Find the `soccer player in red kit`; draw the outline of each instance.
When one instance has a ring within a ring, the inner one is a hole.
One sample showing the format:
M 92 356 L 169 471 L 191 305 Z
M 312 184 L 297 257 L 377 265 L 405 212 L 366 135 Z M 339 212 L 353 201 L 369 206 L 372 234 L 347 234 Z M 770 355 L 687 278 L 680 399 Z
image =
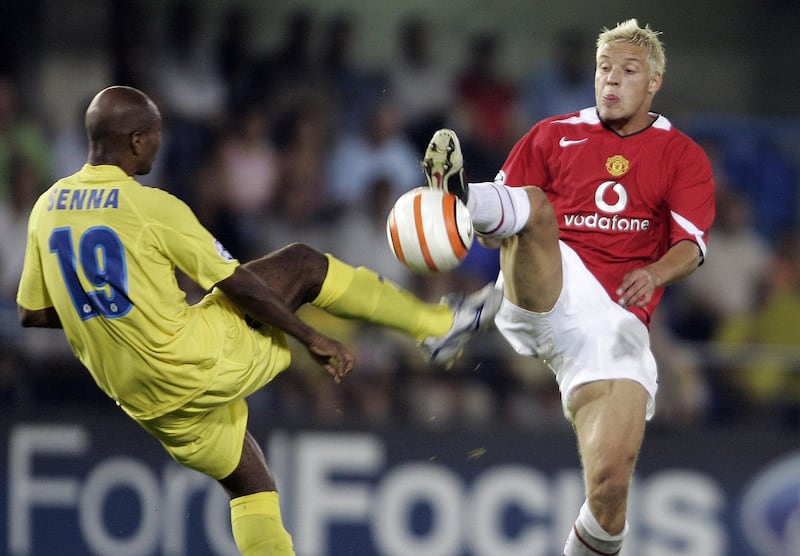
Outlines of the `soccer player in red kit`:
M 497 284 L 504 289 L 504 302 L 495 319 L 498 328 L 518 353 L 543 359 L 552 368 L 560 388 L 564 412 L 576 432 L 584 475 L 586 499 L 564 546 L 564 556 L 618 555 L 627 530 L 626 511 L 629 486 L 647 421 L 653 415 L 657 381 L 656 364 L 649 346 L 648 325 L 667 285 L 687 276 L 699 266 L 706 255 L 708 231 L 714 218 L 714 188 L 710 163 L 700 147 L 659 114 L 649 110 L 654 96 L 662 84 L 666 57 L 658 33 L 632 19 L 601 32 L 597 40 L 595 84 L 596 106 L 539 122 L 515 145 L 494 182 L 465 184 L 458 136 L 446 129 L 435 133 L 422 162 L 430 186 L 454 192 L 465 201 L 484 243 L 500 247 L 501 275 Z

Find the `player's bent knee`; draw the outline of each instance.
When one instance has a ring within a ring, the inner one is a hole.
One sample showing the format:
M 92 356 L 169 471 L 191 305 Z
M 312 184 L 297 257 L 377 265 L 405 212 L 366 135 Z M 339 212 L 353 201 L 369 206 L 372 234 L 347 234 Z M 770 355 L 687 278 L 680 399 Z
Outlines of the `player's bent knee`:
M 271 253 L 262 258 L 247 264 L 255 267 L 260 274 L 269 276 L 272 281 L 279 275 L 290 277 L 294 289 L 302 289 L 303 285 L 319 284 L 326 274 L 328 267 L 328 258 L 322 253 L 305 243 L 295 242 L 287 245 L 278 250 Z
M 326 261 L 325 257 L 323 254 L 307 244 L 299 242 L 294 242 L 283 247 L 280 251 L 300 261 L 309 262 L 315 262 L 322 263 Z
M 532 229 L 538 235 L 545 233 L 550 233 L 557 234 L 558 229 L 556 216 L 552 205 L 541 188 L 537 187 L 525 187 L 530 203 L 530 215 L 527 226 Z

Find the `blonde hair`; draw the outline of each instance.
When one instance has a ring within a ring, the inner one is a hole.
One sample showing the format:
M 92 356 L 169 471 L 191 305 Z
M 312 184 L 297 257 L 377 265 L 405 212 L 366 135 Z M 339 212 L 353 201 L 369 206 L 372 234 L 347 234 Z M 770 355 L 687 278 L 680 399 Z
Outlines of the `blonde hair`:
M 661 33 L 652 29 L 647 25 L 643 28 L 639 27 L 637 19 L 632 18 L 620 23 L 612 29 L 604 28 L 598 37 L 596 46 L 598 50 L 604 46 L 614 43 L 626 43 L 641 46 L 646 50 L 648 63 L 651 75 L 656 73 L 665 74 L 666 58 L 663 44 L 658 37 Z

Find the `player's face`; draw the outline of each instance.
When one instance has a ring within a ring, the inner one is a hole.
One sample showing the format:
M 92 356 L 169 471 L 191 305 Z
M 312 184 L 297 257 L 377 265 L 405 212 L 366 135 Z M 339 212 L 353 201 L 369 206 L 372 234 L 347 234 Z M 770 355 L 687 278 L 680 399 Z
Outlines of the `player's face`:
M 603 45 L 597 52 L 597 62 L 595 78 L 595 91 L 597 107 L 602 120 L 613 129 L 622 134 L 638 131 L 647 126 L 651 120 L 648 114 L 653 96 L 661 84 L 661 74 L 651 74 L 645 49 L 639 45 L 620 43 Z

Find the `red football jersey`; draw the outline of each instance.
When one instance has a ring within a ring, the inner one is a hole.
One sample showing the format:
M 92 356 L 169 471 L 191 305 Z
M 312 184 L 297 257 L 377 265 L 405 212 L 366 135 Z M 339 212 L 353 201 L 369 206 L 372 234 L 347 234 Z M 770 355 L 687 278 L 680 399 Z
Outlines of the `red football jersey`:
M 601 122 L 593 106 L 576 113 L 546 119 L 538 123 L 513 147 L 497 179 L 510 186 L 532 185 L 541 187 L 552 204 L 558 219 L 561 239 L 578 253 L 587 267 L 604 287 L 613 300 L 617 299 L 616 290 L 627 272 L 656 261 L 673 245 L 683 239 L 695 242 L 705 257 L 709 229 L 714 217 L 714 189 L 711 166 L 702 148 L 686 135 L 675 129 L 665 117 L 654 113 L 655 120 L 649 127 L 632 135 L 620 136 Z M 663 294 L 663 288 L 658 288 L 647 307 L 630 309 L 647 325 Z

